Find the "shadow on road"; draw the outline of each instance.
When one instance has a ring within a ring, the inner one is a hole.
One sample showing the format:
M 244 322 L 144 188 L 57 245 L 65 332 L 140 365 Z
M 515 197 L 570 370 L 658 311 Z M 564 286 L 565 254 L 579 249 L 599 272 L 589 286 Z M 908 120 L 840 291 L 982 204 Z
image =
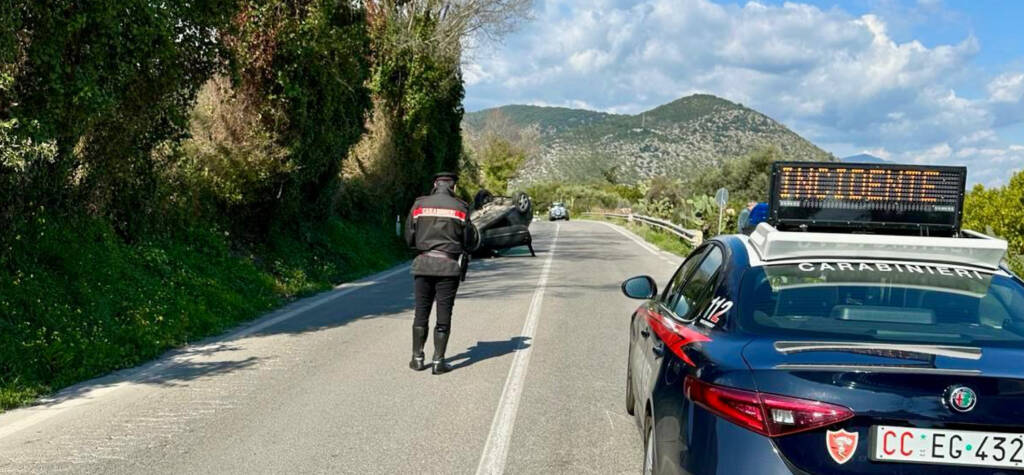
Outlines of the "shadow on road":
M 165 386 L 187 385 L 191 381 L 253 368 L 263 359 L 259 357 L 253 356 L 230 360 L 231 353 L 240 350 L 239 346 L 229 343 L 213 343 L 182 348 L 169 351 L 156 361 L 142 366 L 116 371 L 104 376 L 68 387 L 50 396 L 41 398 L 31 405 L 37 407 L 52 406 L 66 401 L 88 397 L 94 391 L 128 382 L 138 384 Z
M 452 370 L 463 368 L 488 359 L 502 356 L 529 348 L 530 344 L 530 338 L 523 336 L 517 336 L 503 341 L 478 341 L 475 345 L 468 348 L 461 353 L 446 358 L 450 365 Z
M 243 357 L 234 353 L 241 348 L 232 340 L 218 335 L 187 347 L 169 351 L 159 358 L 156 367 L 150 368 L 152 364 L 120 371 L 66 388 L 50 397 L 39 400 L 36 404 L 44 406 L 89 396 L 90 391 L 127 382 L 171 386 L 252 368 L 260 363 L 260 357 Z M 294 336 L 345 326 L 356 321 L 380 318 L 409 319 L 413 307 L 412 278 L 407 273 L 373 285 L 368 285 L 338 300 L 302 312 L 302 317 L 287 319 L 246 335 L 252 337 L 288 334 Z M 469 280 L 459 292 L 459 300 L 463 305 L 467 302 L 519 296 L 526 299 L 536 290 L 537 277 L 550 249 L 547 232 L 536 249 L 537 257 L 532 259 L 525 248 L 506 251 L 500 257 L 475 261 L 471 265 Z M 593 227 L 586 232 L 560 236 L 557 246 L 555 263 L 584 259 L 619 260 L 631 257 L 604 251 L 609 241 L 620 239 L 610 230 L 599 227 Z M 510 354 L 529 347 L 531 343 L 529 337 L 515 336 L 503 341 L 481 341 L 448 359 L 455 370 L 483 361 Z M 557 298 L 582 298 L 593 292 L 617 292 L 618 282 L 601 285 L 585 285 L 573 279 L 566 281 L 552 279 L 547 286 L 547 292 Z M 294 302 L 266 316 L 270 319 L 295 311 L 308 304 L 307 300 Z M 496 316 L 503 316 L 501 309 L 493 309 Z M 456 304 L 456 318 L 458 322 L 460 305 Z

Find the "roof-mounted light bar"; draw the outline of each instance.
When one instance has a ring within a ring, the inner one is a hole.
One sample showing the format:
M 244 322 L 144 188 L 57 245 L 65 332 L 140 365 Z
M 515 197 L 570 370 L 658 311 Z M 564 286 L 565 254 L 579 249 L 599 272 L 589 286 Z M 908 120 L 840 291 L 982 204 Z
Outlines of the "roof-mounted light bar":
M 1009 246 L 1006 241 L 971 232 L 964 233 L 972 237 L 912 237 L 896 235 L 839 233 L 799 232 L 780 231 L 767 223 L 760 223 L 748 240 L 762 260 L 769 263 L 774 261 L 828 259 L 854 260 L 875 259 L 917 261 L 971 266 L 998 270 Z
M 770 222 L 779 229 L 826 230 L 861 230 L 881 232 L 924 235 L 952 236 L 960 231 L 967 168 L 892 164 L 858 164 L 802 162 L 776 162 L 773 166 L 770 188 Z

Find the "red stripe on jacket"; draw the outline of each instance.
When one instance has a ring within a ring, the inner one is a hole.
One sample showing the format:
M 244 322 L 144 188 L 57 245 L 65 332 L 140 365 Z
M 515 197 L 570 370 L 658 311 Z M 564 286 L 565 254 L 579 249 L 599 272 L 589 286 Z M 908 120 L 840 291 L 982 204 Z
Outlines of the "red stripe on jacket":
M 421 217 L 427 217 L 450 218 L 465 222 L 466 218 L 466 213 L 462 211 L 454 209 L 430 207 L 420 207 L 414 209 L 412 214 L 414 219 Z

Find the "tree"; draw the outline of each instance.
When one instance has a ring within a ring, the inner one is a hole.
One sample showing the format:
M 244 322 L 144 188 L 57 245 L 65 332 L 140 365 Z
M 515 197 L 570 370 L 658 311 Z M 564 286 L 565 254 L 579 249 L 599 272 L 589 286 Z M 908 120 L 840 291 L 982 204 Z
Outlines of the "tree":
M 235 231 L 256 239 L 277 228 L 292 229 L 298 224 L 320 222 L 330 216 L 338 188 L 341 163 L 365 131 L 366 115 L 371 105 L 370 92 L 366 85 L 369 75 L 369 43 L 363 11 L 347 0 L 248 0 L 242 3 L 225 38 L 232 76 L 215 76 L 204 85 L 192 116 L 191 133 L 175 166 L 190 188 L 205 191 L 221 215 L 230 216 Z
M 373 96 L 373 111 L 370 126 L 371 134 L 357 150 L 350 165 L 346 168 L 347 188 L 343 197 L 350 210 L 370 200 L 386 208 L 389 215 L 402 213 L 415 196 L 424 192 L 433 173 L 443 170 L 457 170 L 464 156 L 461 134 L 463 87 L 461 71 L 462 54 L 470 37 L 497 37 L 512 28 L 529 9 L 532 0 L 367 0 L 365 4 L 371 48 L 371 77 L 369 83 Z
M 996 236 L 1008 240 L 1012 262 L 1018 272 L 1024 272 L 1024 223 L 1024 170 L 1013 175 L 1007 185 L 997 188 L 986 188 L 980 184 L 975 186 L 965 197 L 965 210 L 963 227 Z
M 520 168 L 527 158 L 524 151 L 506 139 L 496 136 L 491 136 L 480 152 L 480 162 L 483 175 L 483 186 L 495 193 L 503 194 L 508 192 L 509 183 L 517 174 Z
M 406 34 L 393 38 L 394 46 L 417 48 L 427 45 L 435 55 L 459 58 L 463 53 L 467 39 L 472 37 L 495 40 L 516 29 L 521 21 L 528 18 L 534 0 L 367 0 L 365 4 L 371 20 L 378 23 L 383 22 L 404 30 Z M 418 27 L 424 19 L 434 25 L 428 31 L 423 31 Z
M 233 11 L 233 0 L 201 0 L 185 2 L 154 2 L 147 0 L 114 0 L 98 2 L 52 1 L 6 3 L 0 21 L 17 28 L 12 37 L 8 32 L 0 35 L 5 65 L 0 72 L 0 81 L 8 82 L 7 94 L 0 93 L 0 120 L 18 119 L 23 126 L 19 133 L 40 142 L 54 142 L 58 151 L 54 160 L 29 165 L 39 180 L 29 191 L 50 207 L 86 205 L 91 211 L 110 216 L 123 233 L 151 209 L 149 200 L 155 189 L 155 169 L 151 151 L 165 140 L 180 138 L 187 128 L 189 112 L 198 89 L 223 62 L 220 39 Z M 17 66 L 11 67 L 5 62 L 13 57 Z
M 691 184 L 692 189 L 700 194 L 713 195 L 717 189 L 724 187 L 728 189 L 732 200 L 738 202 L 755 201 L 759 202 L 767 200 L 772 164 L 782 159 L 781 153 L 777 148 L 769 147 L 758 150 L 738 159 L 726 161 L 723 166 L 709 169 L 705 172 L 696 176 Z
M 525 127 L 516 126 L 499 109 L 488 113 L 481 131 L 474 133 L 465 132 L 465 140 L 482 173 L 480 185 L 497 193 L 506 193 L 513 179 L 517 177 L 520 169 L 527 161 L 537 156 L 540 152 L 540 128 L 535 124 Z

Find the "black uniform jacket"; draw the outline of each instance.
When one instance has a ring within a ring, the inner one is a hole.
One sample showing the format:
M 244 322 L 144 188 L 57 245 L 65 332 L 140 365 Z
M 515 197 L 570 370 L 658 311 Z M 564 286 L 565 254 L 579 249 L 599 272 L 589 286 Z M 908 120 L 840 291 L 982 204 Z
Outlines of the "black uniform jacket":
M 442 185 L 435 188 L 433 193 L 416 199 L 407 218 L 405 236 L 407 244 L 419 251 L 419 255 L 413 260 L 412 275 L 435 276 L 459 276 L 461 272 L 459 261 L 467 251 L 466 246 L 472 232 L 469 217 L 470 211 L 468 205 L 454 196 L 448 187 Z

